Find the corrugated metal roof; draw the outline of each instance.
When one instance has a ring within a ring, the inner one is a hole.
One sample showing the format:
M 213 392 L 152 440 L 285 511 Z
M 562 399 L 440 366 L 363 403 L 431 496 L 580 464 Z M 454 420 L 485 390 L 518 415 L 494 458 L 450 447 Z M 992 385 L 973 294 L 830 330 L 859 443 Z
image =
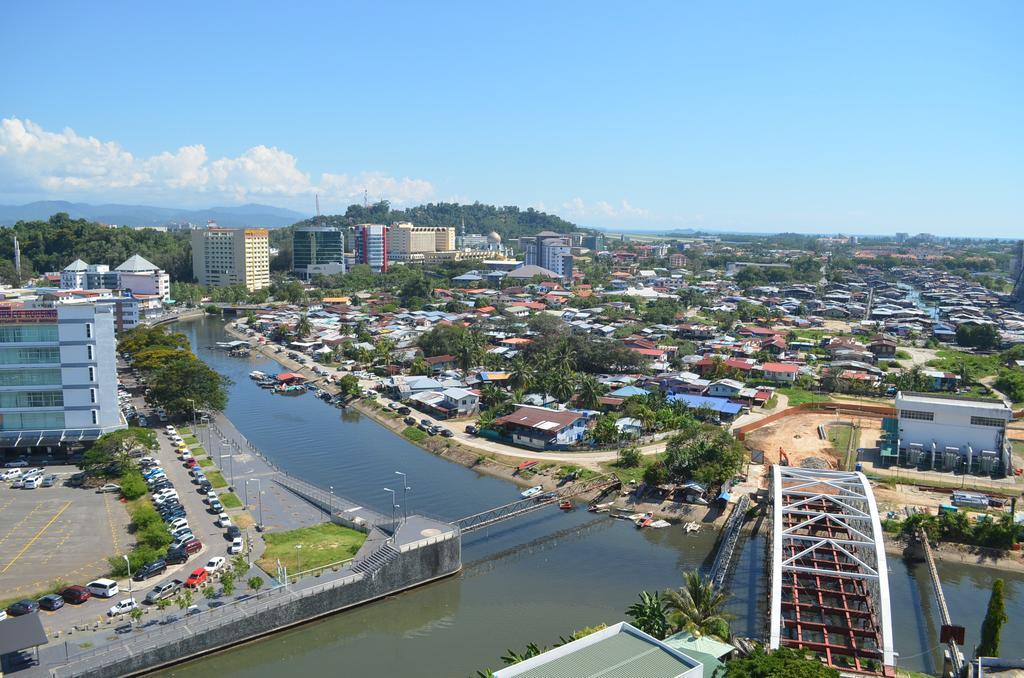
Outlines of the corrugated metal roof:
M 693 668 L 658 645 L 653 645 L 637 637 L 624 633 L 620 633 L 516 675 L 522 678 L 675 678 Z

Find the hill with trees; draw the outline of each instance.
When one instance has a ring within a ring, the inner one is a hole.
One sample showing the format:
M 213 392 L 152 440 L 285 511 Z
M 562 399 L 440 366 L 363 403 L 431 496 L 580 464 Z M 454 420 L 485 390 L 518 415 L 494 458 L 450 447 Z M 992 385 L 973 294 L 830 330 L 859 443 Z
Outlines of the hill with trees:
M 112 269 L 137 253 L 169 273 L 173 280 L 192 280 L 191 248 L 187 237 L 151 229 L 111 228 L 83 219 L 72 219 L 67 213 L 59 212 L 47 220 L 19 221 L 11 227 L 0 228 L 0 279 L 10 284 L 19 284 L 34 275 L 61 270 L 78 257 L 89 263 L 109 265 Z M 14 257 L 13 239 L 17 235 L 21 252 L 22 280 L 16 279 L 13 261 Z

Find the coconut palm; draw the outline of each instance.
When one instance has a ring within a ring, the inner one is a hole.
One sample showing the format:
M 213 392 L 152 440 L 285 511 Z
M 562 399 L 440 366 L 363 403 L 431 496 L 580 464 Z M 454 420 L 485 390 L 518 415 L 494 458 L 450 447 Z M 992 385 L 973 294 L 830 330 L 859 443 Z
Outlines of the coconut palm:
M 638 629 L 660 640 L 665 638 L 668 634 L 670 629 L 666 607 L 662 600 L 659 592 L 650 593 L 642 590 L 639 595 L 639 601 L 628 607 L 626 613 Z
M 672 628 L 676 631 L 688 631 L 695 635 L 707 635 L 716 637 L 722 640 L 728 640 L 730 636 L 728 616 L 723 610 L 729 595 L 716 589 L 710 580 L 696 571 L 691 571 L 684 574 L 684 584 L 682 588 L 666 591 L 664 601 Z
M 599 400 L 606 388 L 592 375 L 582 375 L 578 381 L 578 391 L 577 404 L 581 407 L 587 409 L 597 409 L 599 405 Z
M 551 374 L 550 385 L 550 392 L 559 402 L 564 403 L 569 401 L 575 393 L 575 380 L 571 372 L 559 372 Z
M 312 331 L 312 327 L 307 315 L 306 314 L 302 314 L 296 323 L 294 330 L 294 335 L 300 339 L 309 335 Z
M 512 361 L 510 367 L 509 382 L 514 389 L 527 391 L 533 382 L 533 374 L 522 355 L 517 355 Z

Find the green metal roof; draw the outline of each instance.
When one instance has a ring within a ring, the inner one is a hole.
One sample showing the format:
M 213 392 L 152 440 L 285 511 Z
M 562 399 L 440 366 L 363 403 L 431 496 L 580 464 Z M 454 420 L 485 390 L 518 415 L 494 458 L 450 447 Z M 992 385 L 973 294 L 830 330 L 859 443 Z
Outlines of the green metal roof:
M 511 674 L 521 678 L 676 678 L 695 668 L 696 662 L 689 664 L 660 646 L 628 633 L 619 633 L 556 658 L 524 671 Z

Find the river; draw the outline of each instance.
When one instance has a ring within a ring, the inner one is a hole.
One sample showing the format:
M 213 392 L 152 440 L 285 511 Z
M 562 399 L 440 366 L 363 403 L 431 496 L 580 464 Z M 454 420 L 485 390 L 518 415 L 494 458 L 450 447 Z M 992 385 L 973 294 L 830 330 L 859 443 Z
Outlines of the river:
M 679 529 L 637 531 L 631 524 L 582 511 L 566 513 L 553 510 L 538 512 L 466 537 L 463 550 L 464 570 L 456 576 L 252 644 L 166 671 L 165 675 L 275 677 L 287 672 L 294 675 L 415 676 L 465 678 L 484 668 L 498 668 L 507 649 L 522 649 L 529 642 L 547 646 L 583 627 L 620 621 L 640 590 L 656 590 L 681 585 L 681 572 L 705 565 L 716 538 L 711 531 L 684 536 Z M 238 429 L 280 467 L 383 513 L 391 508 L 384 486 L 394 486 L 396 470 L 409 473 L 411 511 L 452 520 L 518 498 L 516 486 L 433 456 L 357 413 L 344 413 L 310 396 L 278 397 L 258 388 L 247 376 L 251 370 L 278 372 L 277 364 L 260 355 L 240 360 L 210 347 L 225 337 L 220 321 L 209 319 L 181 325 L 201 358 L 233 380 L 227 413 Z M 925 569 L 890 558 L 889 573 L 896 644 L 902 668 L 934 673 L 941 665 L 937 615 Z M 763 635 L 765 588 L 763 539 L 746 540 L 731 583 L 734 634 L 756 637 Z M 942 562 L 939 567 L 952 615 L 967 628 L 968 649 L 976 643 L 995 570 Z M 1002 633 L 1003 656 L 1020 656 L 1024 648 L 1024 576 L 1005 572 L 1008 622 Z

